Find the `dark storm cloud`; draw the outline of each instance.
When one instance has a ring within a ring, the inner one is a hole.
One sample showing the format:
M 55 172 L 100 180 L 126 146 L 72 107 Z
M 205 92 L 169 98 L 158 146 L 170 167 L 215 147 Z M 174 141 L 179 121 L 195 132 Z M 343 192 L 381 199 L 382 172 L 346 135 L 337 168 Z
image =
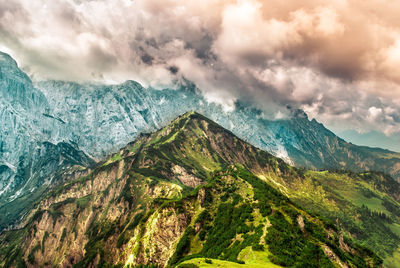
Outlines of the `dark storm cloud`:
M 141 59 L 143 62 L 144 63 L 148 65 L 152 65 L 152 62 L 154 58 L 150 55 L 145 52 L 141 57 Z
M 173 75 L 176 75 L 178 73 L 179 69 L 178 67 L 174 66 L 169 66 L 168 69 Z

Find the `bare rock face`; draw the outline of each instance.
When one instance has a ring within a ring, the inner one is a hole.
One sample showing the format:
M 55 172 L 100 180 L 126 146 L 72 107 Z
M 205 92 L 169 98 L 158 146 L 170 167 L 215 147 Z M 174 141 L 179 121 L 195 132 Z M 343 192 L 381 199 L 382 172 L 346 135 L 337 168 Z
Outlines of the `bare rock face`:
M 343 232 L 340 232 L 339 235 L 339 241 L 340 249 L 342 249 L 344 251 L 354 253 L 354 250 L 348 245 L 344 242 Z
M 198 201 L 201 207 L 203 207 L 205 199 L 206 193 L 204 188 L 201 188 L 198 193 Z
M 302 216 L 303 215 L 299 215 L 297 218 L 297 221 L 300 228 L 303 233 L 304 233 L 305 229 L 304 230 L 305 226 L 304 224 L 304 220 Z
M 177 178 L 178 178 L 181 183 L 187 186 L 194 188 L 197 186 L 202 184 L 203 182 L 201 179 L 194 176 L 188 173 L 185 168 L 182 167 L 178 165 L 174 165 L 172 169 L 173 172 Z
M 347 268 L 349 267 L 347 263 L 341 261 L 341 259 L 335 254 L 331 248 L 326 245 L 322 245 L 322 248 L 325 254 L 332 262 L 336 263 L 342 268 Z
M 185 214 L 182 213 L 178 214 L 177 211 L 170 209 L 166 209 L 150 220 L 146 228 L 147 232 L 144 238 L 144 247 L 148 249 L 147 251 L 143 252 L 138 256 L 138 260 L 143 259 L 147 263 L 156 263 L 162 266 L 165 266 L 172 255 L 174 251 L 174 246 L 183 234 L 188 224 L 188 219 Z

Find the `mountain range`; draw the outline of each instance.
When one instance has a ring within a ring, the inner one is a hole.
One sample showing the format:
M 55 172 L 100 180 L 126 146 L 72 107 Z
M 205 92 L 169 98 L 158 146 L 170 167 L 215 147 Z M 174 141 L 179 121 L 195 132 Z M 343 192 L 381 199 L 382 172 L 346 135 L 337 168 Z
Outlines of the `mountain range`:
M 353 145 L 338 137 L 315 120 L 310 120 L 302 110 L 291 110 L 291 117 L 286 119 L 272 120 L 266 119 L 262 111 L 247 103 L 238 101 L 233 111 L 227 112 L 219 105 L 207 102 L 195 85 L 187 81 L 181 82 L 176 89 L 164 89 L 144 88 L 138 82 L 130 81 L 117 85 L 109 85 L 52 81 L 32 82 L 9 55 L 0 53 L 0 119 L 2 123 L 0 130 L 0 209 L 3 213 L 0 222 L 0 228 L 5 228 L 12 224 L 16 224 L 25 212 L 26 204 L 32 203 L 41 193 L 65 180 L 59 171 L 63 170 L 62 174 L 69 173 L 71 177 L 88 172 L 93 164 L 122 147 L 142 133 L 150 132 L 160 128 L 179 115 L 190 110 L 198 111 L 232 132 L 242 139 L 296 166 L 314 169 L 345 169 L 355 171 L 375 170 L 387 173 L 398 179 L 400 175 L 400 154 L 386 150 Z M 11 203 L 18 209 L 7 210 Z
M 253 267 L 379 267 L 388 254 L 387 247 L 400 244 L 400 240 L 394 230 L 400 221 L 399 204 L 395 197 L 399 184 L 388 177 L 373 173 L 356 174 L 309 171 L 292 167 L 280 159 L 249 144 L 200 114 L 189 112 L 179 117 L 167 126 L 151 134 L 141 135 L 133 142 L 94 166 L 88 174 L 69 181 L 46 193 L 32 208 L 20 229 L 3 232 L 0 236 L 0 264 L 5 267 L 72 267 L 135 267 L 140 264 L 149 267 L 196 267 L 205 265 L 225 267 L 241 267 L 241 263 Z M 348 187 L 356 187 L 361 192 L 357 200 L 335 191 L 333 187 L 325 189 L 325 183 L 335 183 L 331 178 L 353 181 Z M 366 200 L 385 199 L 385 213 L 375 213 L 377 207 L 356 205 L 362 195 Z M 331 219 L 317 213 L 329 209 L 335 211 L 335 205 L 345 210 L 341 216 L 331 213 Z M 366 236 L 364 226 L 372 223 L 388 227 L 368 231 L 371 237 Z M 366 247 L 387 240 L 378 255 Z M 372 214 L 361 224 L 353 217 L 359 214 L 360 218 Z M 393 233 L 387 230 L 393 225 Z M 320 201 L 313 195 L 320 195 Z M 387 258 L 389 266 L 392 259 Z
M 0 257 L 2 266 L 63 266 L 158 265 L 208 265 L 210 261 L 228 268 L 243 262 L 261 267 L 292 266 L 309 266 L 374 267 L 378 266 L 397 267 L 400 263 L 400 209 L 399 200 L 400 154 L 387 150 L 354 145 L 340 138 L 300 110 L 292 109 L 289 119 L 268 120 L 261 110 L 248 103 L 237 101 L 234 110 L 229 112 L 219 105 L 207 101 L 195 85 L 185 80 L 172 89 L 145 88 L 133 81 L 112 85 L 50 81 L 32 81 L 9 55 L 0 53 L 0 231 Z M 303 255 L 290 255 L 300 248 L 307 248 Z

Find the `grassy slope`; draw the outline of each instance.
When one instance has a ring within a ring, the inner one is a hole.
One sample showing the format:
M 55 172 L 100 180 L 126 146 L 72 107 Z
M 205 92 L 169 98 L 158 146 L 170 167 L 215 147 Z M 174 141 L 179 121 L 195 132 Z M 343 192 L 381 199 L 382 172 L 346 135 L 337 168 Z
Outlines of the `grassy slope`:
M 227 268 L 231 267 L 238 268 L 242 267 L 257 268 L 277 268 L 281 266 L 275 264 L 269 261 L 268 256 L 270 255 L 266 252 L 262 251 L 253 251 L 251 247 L 247 247 L 240 252 L 238 259 L 245 262 L 245 264 L 241 264 L 234 262 L 225 261 L 216 259 L 198 258 L 191 259 L 187 261 L 181 262 L 181 267 L 187 264 L 194 264 L 199 267 L 218 267 Z M 211 260 L 211 263 L 208 261 L 205 260 Z
M 312 171 L 307 171 L 304 175 L 304 179 L 300 180 L 292 181 L 287 186 L 290 197 L 295 201 L 311 211 L 331 220 L 352 234 L 361 243 L 373 249 L 381 256 L 393 262 L 391 255 L 396 251 L 399 245 L 400 238 L 399 234 L 400 210 L 400 205 L 397 199 L 396 192 L 389 189 L 385 189 L 385 184 L 392 186 L 398 184 L 381 174 L 367 173 L 356 174 L 352 173 L 344 173 L 340 174 L 327 171 L 320 172 Z M 400 264 L 396 261 L 396 265 Z
M 197 196 L 201 189 L 205 191 L 205 200 L 203 205 L 195 204 L 195 212 L 183 235 L 177 244 L 175 252 L 169 262 L 171 266 L 198 262 L 206 257 L 214 260 L 214 265 L 241 266 L 236 263 L 243 261 L 250 267 L 279 267 L 271 262 L 286 266 L 315 267 L 335 267 L 322 251 L 323 247 L 327 246 L 337 255 L 347 262 L 359 267 L 376 266 L 380 261 L 368 251 L 355 245 L 350 239 L 346 243 L 352 250 L 345 251 L 339 247 L 339 234 L 335 231 L 335 227 L 316 218 L 297 208 L 288 199 L 246 170 L 238 166 L 229 168 L 226 172 L 215 174 L 210 182 L 178 201 L 165 201 L 157 211 L 160 215 L 166 207 L 178 207 Z M 300 216 L 304 219 L 305 224 L 303 232 L 297 221 Z M 253 251 L 251 247 L 259 247 L 258 251 Z M 133 255 L 131 259 L 135 259 L 138 255 Z M 194 231 L 197 225 L 198 231 Z

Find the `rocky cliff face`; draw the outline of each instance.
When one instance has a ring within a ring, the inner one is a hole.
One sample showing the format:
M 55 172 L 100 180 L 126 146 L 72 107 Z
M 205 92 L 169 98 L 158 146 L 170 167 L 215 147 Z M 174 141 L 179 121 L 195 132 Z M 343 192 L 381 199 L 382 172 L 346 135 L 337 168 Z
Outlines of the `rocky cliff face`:
M 350 235 L 342 235 L 335 225 L 310 214 L 300 208 L 276 188 L 288 186 L 291 179 L 301 179 L 300 173 L 279 159 L 246 143 L 210 120 L 196 113 L 187 113 L 153 134 L 142 135 L 134 142 L 95 166 L 92 172 L 64 184 L 46 194 L 28 215 L 22 229 L 1 233 L 0 238 L 0 265 L 7 267 L 22 265 L 30 267 L 92 267 L 112 265 L 131 267 L 141 264 L 156 264 L 162 266 L 177 266 L 202 262 L 222 262 L 229 267 L 238 263 L 256 264 L 260 266 L 340 267 L 379 267 L 382 261 L 372 252 L 354 242 Z
M 68 139 L 60 139 L 57 132 L 61 129 L 67 130 L 63 121 L 51 115 L 49 103 L 43 93 L 35 88 L 28 76 L 19 69 L 15 61 L 6 54 L 0 54 L 0 186 L 0 230 L 11 224 L 15 224 L 20 219 L 21 215 L 29 209 L 31 204 L 50 186 L 59 182 L 68 177 L 63 175 L 68 169 L 70 173 L 78 167 L 85 168 L 94 163 L 88 156 L 77 148 L 76 144 L 63 141 Z
M 3 195 L 0 200 L 0 230 L 4 228 L 12 228 L 19 223 L 21 216 L 31 209 L 32 205 L 40 198 L 43 193 L 63 182 L 77 177 L 90 171 L 89 167 L 95 163 L 82 152 L 67 143 L 62 142 L 55 145 L 49 142 L 43 142 L 34 144 L 34 151 L 28 151 L 26 156 L 21 156 L 19 160 L 19 166 L 16 172 L 10 172 L 10 178 L 12 182 L 11 187 L 18 190 L 14 192 L 10 191 Z

